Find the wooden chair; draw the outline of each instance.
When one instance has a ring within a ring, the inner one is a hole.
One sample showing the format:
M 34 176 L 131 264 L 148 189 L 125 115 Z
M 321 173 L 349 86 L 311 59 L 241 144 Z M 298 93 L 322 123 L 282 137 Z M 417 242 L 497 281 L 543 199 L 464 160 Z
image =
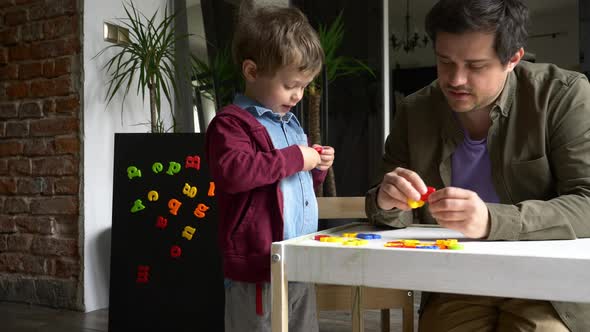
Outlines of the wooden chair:
M 412 291 L 376 288 L 361 286 L 352 286 L 317 284 L 316 286 L 318 315 L 320 311 L 343 310 L 350 310 L 352 318 L 352 332 L 364 332 L 363 310 L 381 310 L 381 332 L 388 332 L 390 324 L 390 308 L 401 308 L 403 312 L 403 332 L 413 332 L 414 312 Z M 365 219 L 364 197 L 318 197 L 319 219 L 353 218 Z

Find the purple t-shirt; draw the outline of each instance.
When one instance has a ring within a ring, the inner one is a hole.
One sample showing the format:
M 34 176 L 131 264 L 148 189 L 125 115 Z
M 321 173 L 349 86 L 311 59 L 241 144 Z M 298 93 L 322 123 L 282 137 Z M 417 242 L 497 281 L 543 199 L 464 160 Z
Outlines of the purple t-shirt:
M 452 156 L 452 173 L 451 186 L 471 190 L 477 193 L 484 202 L 491 203 L 499 203 L 499 199 L 492 182 L 491 171 L 491 164 L 485 138 L 481 140 L 472 140 L 465 132 L 465 140 L 457 147 Z

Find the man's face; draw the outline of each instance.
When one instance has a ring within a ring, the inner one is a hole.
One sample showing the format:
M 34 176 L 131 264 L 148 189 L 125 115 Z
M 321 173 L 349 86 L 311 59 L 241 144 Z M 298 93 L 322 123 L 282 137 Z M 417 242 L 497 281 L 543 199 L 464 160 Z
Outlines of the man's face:
M 314 77 L 316 73 L 300 72 L 296 66 L 288 66 L 280 69 L 273 75 L 258 74 L 256 78 L 252 81 L 251 88 L 247 93 L 263 105 L 276 113 L 285 114 L 300 101 L 303 96 L 304 90 Z
M 436 36 L 435 53 L 437 60 L 437 70 L 439 84 L 451 108 L 456 112 L 466 112 L 484 109 L 495 101 L 503 88 L 507 75 L 514 67 L 518 61 L 502 65 L 494 49 L 494 34 L 479 32 L 472 32 L 457 34 L 438 32 Z

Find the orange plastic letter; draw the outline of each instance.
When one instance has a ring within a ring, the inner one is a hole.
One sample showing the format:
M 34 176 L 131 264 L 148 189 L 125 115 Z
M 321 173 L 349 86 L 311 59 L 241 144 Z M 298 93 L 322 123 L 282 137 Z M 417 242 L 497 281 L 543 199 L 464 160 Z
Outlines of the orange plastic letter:
M 209 207 L 204 204 L 200 203 L 194 211 L 194 215 L 198 218 L 203 218 L 205 217 L 205 213 L 204 212 L 210 209 Z
M 178 210 L 182 204 L 181 202 L 175 199 L 171 199 L 168 204 L 168 206 L 172 215 L 177 215 Z

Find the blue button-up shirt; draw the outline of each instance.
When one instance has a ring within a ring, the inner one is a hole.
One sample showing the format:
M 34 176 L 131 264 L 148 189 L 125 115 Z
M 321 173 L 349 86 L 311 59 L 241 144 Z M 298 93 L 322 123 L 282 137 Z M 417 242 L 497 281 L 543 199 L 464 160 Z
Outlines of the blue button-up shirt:
M 284 240 L 290 238 L 312 233 L 317 231 L 318 211 L 311 172 L 307 171 L 301 171 L 279 181 L 283 197 Z M 307 137 L 295 115 L 289 112 L 282 116 L 263 106 L 257 102 L 239 93 L 234 99 L 235 104 L 251 113 L 267 130 L 275 148 L 280 149 L 293 145 L 308 145 Z

